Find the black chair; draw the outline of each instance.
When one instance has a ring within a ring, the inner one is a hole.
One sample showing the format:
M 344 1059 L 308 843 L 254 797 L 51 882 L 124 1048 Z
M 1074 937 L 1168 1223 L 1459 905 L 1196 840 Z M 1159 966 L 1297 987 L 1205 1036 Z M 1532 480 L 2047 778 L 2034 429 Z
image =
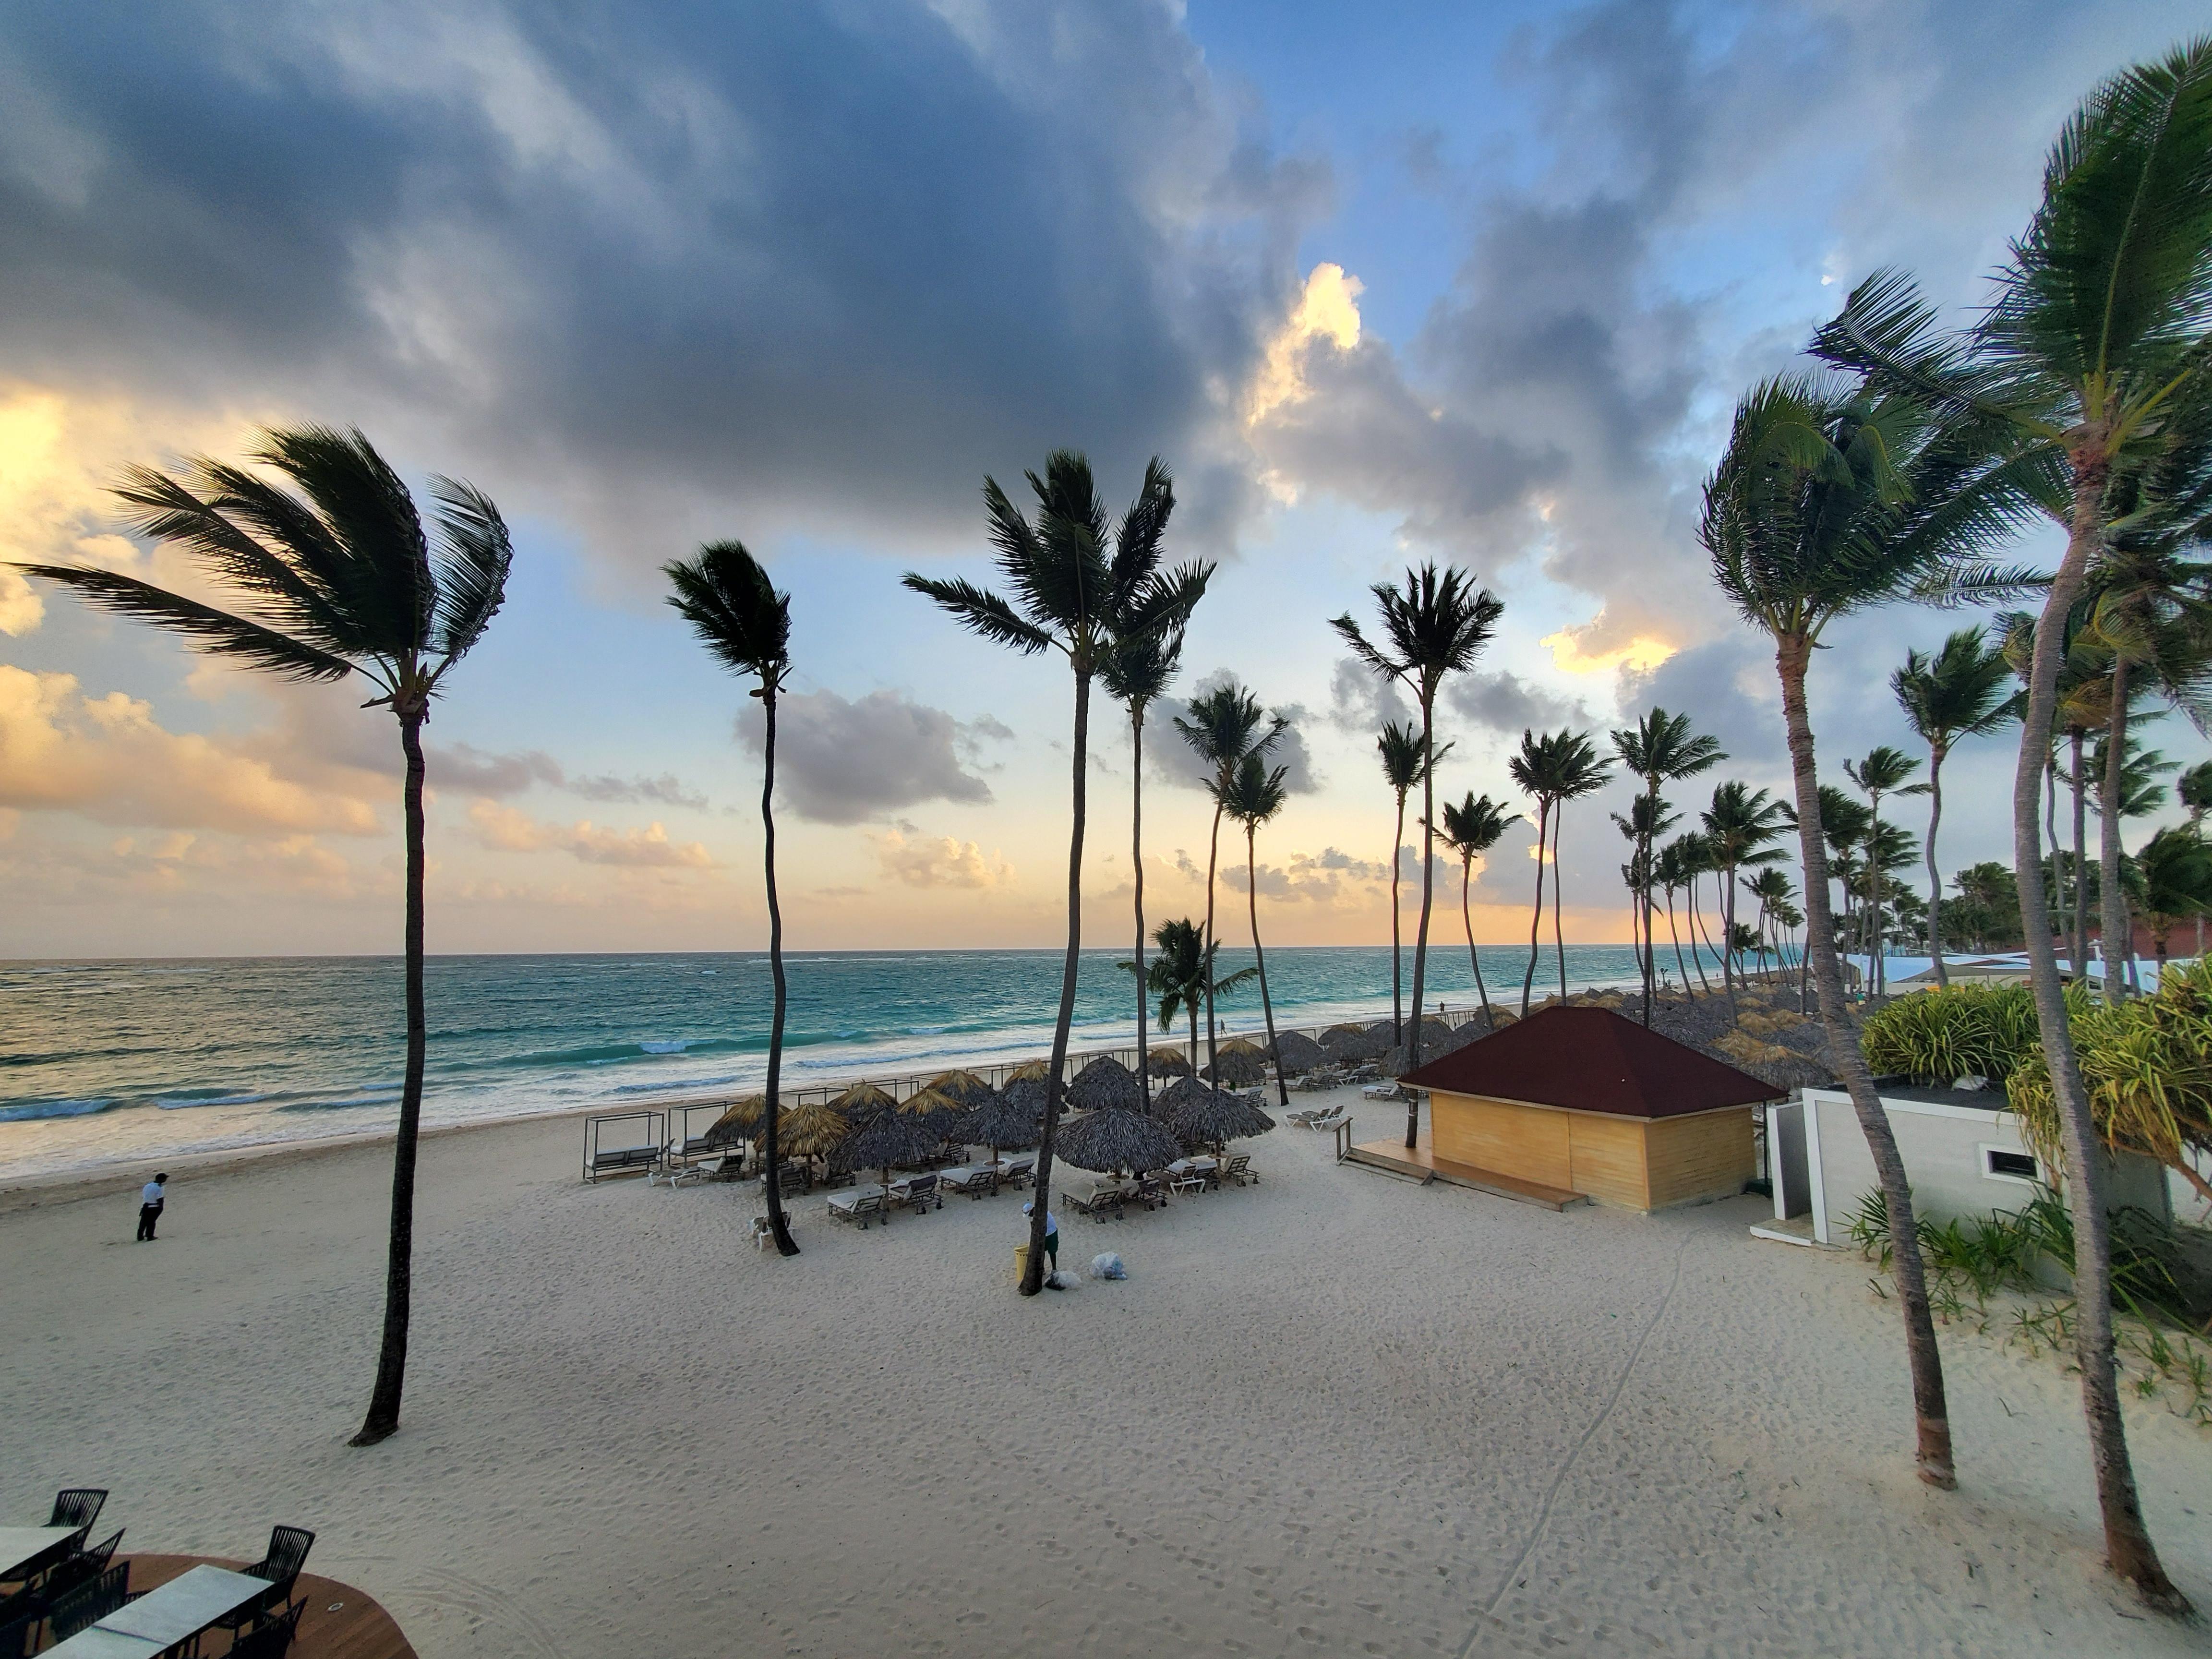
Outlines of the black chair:
M 263 1560 L 243 1570 L 246 1575 L 269 1580 L 270 1589 L 252 1601 L 216 1620 L 217 1626 L 234 1632 L 270 1609 L 282 1606 L 289 1597 L 294 1584 L 317 1534 L 307 1529 L 281 1524 L 273 1528 L 267 1553 Z
M 48 1571 L 39 1584 L 39 1595 L 50 1607 L 58 1605 L 61 1599 L 106 1572 L 125 1531 L 120 1529 L 93 1548 L 78 1551 Z
M 302 1600 L 265 1615 L 254 1629 L 236 1638 L 228 1659 L 279 1659 L 291 1649 L 306 1604 Z
M 126 1560 L 107 1569 L 52 1602 L 49 1616 L 53 1642 L 64 1642 L 120 1607 L 129 1600 L 130 1562 Z
M 63 1489 L 57 1493 L 47 1525 L 52 1527 L 68 1526 L 76 1529 L 80 1539 L 88 1534 L 108 1495 L 108 1489 Z
M 33 1640 L 46 1613 L 43 1599 L 27 1593 L 13 1599 L 9 1606 L 0 1608 L 0 1659 L 22 1659 L 33 1650 Z

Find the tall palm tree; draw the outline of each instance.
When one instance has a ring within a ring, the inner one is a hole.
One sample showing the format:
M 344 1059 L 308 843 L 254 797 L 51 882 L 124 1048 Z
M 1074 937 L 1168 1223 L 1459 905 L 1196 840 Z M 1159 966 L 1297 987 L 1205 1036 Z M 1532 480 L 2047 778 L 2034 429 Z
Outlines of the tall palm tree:
M 1753 789 L 1740 781 L 1730 780 L 1716 786 L 1710 806 L 1700 814 L 1703 837 L 1718 871 L 1721 884 L 1723 937 L 1729 944 L 1723 958 L 1723 986 L 1730 1000 L 1731 1018 L 1737 1017 L 1731 963 L 1735 956 L 1736 921 L 1735 897 L 1739 870 L 1776 861 L 1784 855 L 1769 844 L 1782 834 L 1784 804 L 1771 799 L 1765 789 Z
M 763 1113 L 763 1184 L 772 1235 L 779 1254 L 786 1258 L 799 1254 L 781 1202 L 777 1121 L 787 998 L 775 860 L 776 834 L 773 807 L 775 763 L 777 696 L 791 674 L 789 595 L 775 590 L 766 571 L 737 540 L 704 544 L 693 560 L 663 566 L 675 592 L 666 600 L 692 627 L 710 653 L 734 672 L 755 678 L 760 684 L 748 694 L 762 702 L 764 722 L 763 778 L 761 799 L 766 902 L 769 915 L 772 1011 L 764 1094 L 771 1107 Z
M 2004 690 L 2010 672 L 2002 647 L 1988 643 L 1984 629 L 1978 627 L 1952 632 L 1932 656 L 1913 649 L 1891 678 L 1892 690 L 1915 731 L 1929 749 L 1929 790 L 1931 800 L 1929 826 L 1923 848 L 1929 884 L 1929 943 L 1938 987 L 1948 987 L 1940 926 L 1942 885 L 1937 860 L 1936 839 L 1942 815 L 1941 770 L 1952 746 L 1964 738 L 1989 735 L 2018 714 L 2014 700 Z
M 2063 622 L 2063 659 L 2056 683 L 2052 728 L 2043 758 L 2045 816 L 2047 836 L 2051 847 L 2057 914 L 2067 939 L 2071 971 L 2077 984 L 2087 984 L 2087 907 L 2085 744 L 2089 732 L 2101 728 L 2108 706 L 2112 659 L 2090 626 L 2091 605 L 2086 598 L 2079 598 Z M 2021 686 L 2014 699 L 2015 718 L 2026 704 L 2039 620 L 2033 613 L 2008 611 L 1997 617 L 2006 660 Z M 2065 854 L 2056 820 L 2061 783 L 2071 787 L 2071 854 Z M 2062 772 L 2057 758 L 2062 738 L 2069 753 L 2069 769 Z
M 1612 732 L 1613 742 L 1624 769 L 1644 779 L 1646 798 L 1652 801 L 1651 823 L 1657 822 L 1659 793 L 1664 783 L 1683 781 L 1705 772 L 1726 757 L 1713 737 L 1694 733 L 1687 714 L 1672 714 L 1656 706 L 1634 726 Z M 1640 918 L 1643 939 L 1643 1024 L 1650 1025 L 1655 977 L 1650 882 L 1645 880 L 1640 902 Z M 1653 866 L 1652 830 L 1646 830 L 1636 848 L 1638 862 L 1649 876 Z
M 1884 827 L 1880 817 L 1881 799 L 1886 793 L 1923 793 L 1927 786 L 1908 784 L 1907 781 L 1918 767 L 1919 762 L 1890 745 L 1877 745 L 1863 760 L 1844 762 L 1844 770 L 1851 781 L 1868 797 L 1871 817 L 1869 843 L 1870 850 L 1879 845 Z M 1869 943 L 1869 983 L 1870 994 L 1880 995 L 1886 991 L 1886 955 L 1882 926 L 1882 877 L 1887 867 L 1871 850 L 1867 863 L 1869 926 L 1872 931 Z
M 2061 627 L 2107 539 L 2107 491 L 2115 474 L 2162 442 L 2161 428 L 2203 398 L 2212 371 L 2212 36 L 2199 36 L 2102 82 L 2068 120 L 2046 164 L 2042 203 L 1997 277 L 1995 301 L 1964 339 L 1944 336 L 1904 277 L 1887 272 L 1863 286 L 1815 344 L 1823 355 L 2012 427 L 2063 471 L 2068 548 L 2050 582 L 2036 638 L 2014 793 L 2015 861 L 2033 988 L 2068 1169 L 2067 1199 L 2075 1219 L 2076 1348 L 2110 1568 L 2158 1609 L 2181 1613 L 2188 1602 L 2164 1572 L 2142 1519 L 2120 1412 L 2110 1306 L 2111 1239 L 2094 1129 L 2052 948 L 2036 810 L 2063 649 Z
M 184 549 L 216 584 L 235 591 L 245 604 L 233 614 L 108 570 L 42 564 L 17 567 L 77 591 L 95 605 L 178 632 L 198 648 L 295 681 L 333 682 L 359 672 L 380 692 L 364 708 L 387 707 L 397 719 L 404 763 L 406 1056 L 394 1158 L 383 1332 L 372 1399 L 354 1445 L 380 1443 L 398 1428 L 410 1324 L 414 1188 L 427 1046 L 424 980 L 424 759 L 419 735 L 449 671 L 477 641 L 501 604 L 513 554 L 507 532 L 493 501 L 470 483 L 434 477 L 435 552 L 406 487 L 360 431 L 310 426 L 264 431 L 250 459 L 283 475 L 298 495 L 243 467 L 196 456 L 177 474 L 133 465 L 117 490 L 138 533 Z
M 1175 726 L 1201 762 L 1210 769 L 1207 784 L 1215 803 L 1210 834 L 1206 888 L 1206 939 L 1209 952 L 1218 950 L 1215 902 L 1219 829 L 1224 811 L 1224 797 L 1232 784 L 1237 769 L 1249 755 L 1265 759 L 1282 739 L 1290 726 L 1286 717 L 1265 711 L 1254 695 L 1231 679 L 1203 693 L 1189 704 L 1187 716 L 1174 716 Z M 1218 1077 L 1218 1028 L 1209 988 L 1205 1017 L 1208 1064 Z
M 1256 912 L 1256 829 L 1277 816 L 1285 805 L 1286 768 L 1279 766 L 1270 770 L 1262 757 L 1248 754 L 1240 763 L 1221 804 L 1226 816 L 1244 827 L 1248 848 L 1248 896 L 1249 914 L 1270 1058 L 1276 1068 L 1279 1104 L 1288 1109 L 1287 1082 L 1278 1045 Z
M 1787 376 L 1760 384 L 1739 404 L 1724 456 L 1706 483 L 1699 532 L 1718 586 L 1747 621 L 1773 639 L 1792 766 L 1811 967 L 1832 1063 L 1842 1074 L 1879 1176 L 1893 1232 L 1893 1276 L 1903 1306 L 1917 1423 L 1918 1471 L 1924 1480 L 1946 1489 L 1955 1484 L 1943 1377 L 1904 1164 L 1861 1051 L 1845 994 L 1830 899 L 1826 831 L 1805 686 L 1812 653 L 1835 619 L 1902 597 L 1948 561 L 1972 559 L 2026 516 L 2005 473 L 1972 431 L 1955 434 L 1916 399 Z
M 1525 729 L 1519 751 L 1509 760 L 1508 769 L 1516 783 L 1536 800 L 1540 810 L 1536 907 L 1532 921 L 1530 958 L 1524 975 L 1521 1013 L 1527 1014 L 1538 957 L 1543 898 L 1546 829 L 1549 829 L 1555 934 L 1561 998 L 1566 994 L 1560 894 L 1562 873 L 1558 866 L 1559 824 L 1565 800 L 1592 793 L 1606 781 L 1611 763 L 1599 757 L 1591 735 L 1564 729 L 1539 737 Z
M 1402 1042 L 1404 1032 L 1400 890 L 1404 815 L 1407 796 L 1422 781 L 1425 770 L 1423 737 L 1411 722 L 1385 724 L 1376 743 L 1386 781 L 1394 793 L 1395 811 L 1391 865 L 1391 897 L 1393 955 L 1393 1039 Z M 1450 744 L 1437 751 L 1438 761 L 1449 752 Z
M 1080 877 L 1085 819 L 1090 683 L 1127 643 L 1182 626 L 1204 591 L 1209 572 L 1203 565 L 1163 569 L 1163 543 L 1174 502 L 1171 479 L 1158 457 L 1149 464 L 1138 497 L 1112 529 L 1085 456 L 1065 449 L 1049 455 L 1044 476 L 1026 475 L 1037 504 L 1034 524 L 1015 507 L 994 479 L 985 479 L 986 516 L 1000 573 L 1012 594 L 1011 600 L 960 579 L 933 579 L 908 571 L 903 585 L 939 605 L 974 633 L 1027 655 L 1056 649 L 1068 659 L 1074 677 L 1072 813 L 1067 884 L 1067 939 L 1036 1173 L 1030 1244 L 1020 1293 L 1032 1297 L 1042 1288 L 1043 1238 L 1080 951 Z
M 2190 828 L 2201 835 L 2205 811 L 2212 806 L 2212 760 L 2186 769 L 2174 782 L 2178 799 L 2188 814 Z M 2196 941 L 2195 956 L 2201 960 L 2204 953 L 2204 915 L 2201 911 L 2195 917 Z
M 1143 840 L 1142 832 L 1143 739 L 1146 712 L 1152 701 L 1164 693 L 1179 669 L 1185 630 L 1177 626 L 1120 641 L 1100 672 L 1106 692 L 1129 711 L 1133 744 L 1132 806 L 1133 901 L 1135 928 L 1134 970 L 1138 979 L 1136 1031 L 1139 1057 L 1146 1052 L 1147 1017 L 1146 994 Z M 1151 1073 L 1148 1066 L 1137 1067 L 1146 1113 L 1151 1109 Z
M 1434 772 L 1440 753 L 1435 740 L 1434 714 L 1437 693 L 1447 675 L 1468 670 L 1493 635 L 1504 604 L 1455 567 L 1439 574 L 1432 562 L 1407 573 L 1403 587 L 1378 583 L 1371 587 L 1382 623 L 1382 647 L 1371 644 L 1349 613 L 1334 619 L 1334 627 L 1358 658 L 1376 672 L 1399 679 L 1413 691 L 1420 711 L 1423 756 L 1423 902 L 1417 933 L 1412 997 L 1413 1018 L 1403 1031 L 1405 1070 L 1419 1066 L 1425 957 L 1433 898 L 1435 851 Z M 1410 1123 L 1416 1097 L 1408 1094 Z M 1416 1144 L 1409 1126 L 1407 1146 Z
M 2184 918 L 2202 918 L 2212 906 L 2212 851 L 2193 827 L 2172 825 L 2155 833 L 2136 857 L 2142 880 L 2141 905 L 2151 933 L 2162 984 L 2168 952 L 2168 942 L 2172 927 Z
M 1632 902 L 1632 932 L 1647 984 L 1656 979 L 1656 959 L 1651 936 L 1656 873 L 1655 845 L 1657 837 L 1674 829 L 1680 821 L 1662 796 L 1649 793 L 1633 797 L 1629 814 L 1611 813 L 1611 817 L 1632 849 L 1630 861 L 1620 867 Z
M 1198 1066 L 1198 1015 L 1210 996 L 1224 996 L 1256 977 L 1257 969 L 1245 969 L 1218 977 L 1208 974 L 1218 947 L 1207 947 L 1200 924 L 1188 918 L 1164 921 L 1152 935 L 1158 950 L 1141 973 L 1133 960 L 1116 963 L 1121 970 L 1138 975 L 1141 985 L 1158 999 L 1159 1029 L 1170 1031 L 1178 1011 L 1187 1015 L 1189 1029 L 1189 1057 L 1194 1073 Z
M 1447 803 L 1443 810 L 1443 838 L 1446 848 L 1461 857 L 1462 864 L 1462 908 L 1471 964 L 1487 1023 L 1495 1025 L 1480 968 L 1471 924 L 1472 863 L 1475 858 L 1487 854 L 1511 823 L 1518 821 L 1520 815 L 1505 813 L 1501 804 L 1470 792 L 1462 804 Z
M 1694 838 L 1685 836 L 1670 842 L 1660 849 L 1654 865 L 1654 876 L 1664 896 L 1671 939 L 1686 1000 L 1695 1001 L 1689 966 L 1684 962 L 1674 904 L 1674 896 L 1695 880 L 1695 859 L 1691 843 Z M 1697 948 L 1693 933 L 1692 951 Z
M 1796 890 L 1784 870 L 1771 865 L 1759 870 L 1750 881 L 1743 883 L 1744 890 L 1759 902 L 1759 912 L 1754 926 L 1761 942 L 1760 953 L 1763 971 L 1766 948 L 1770 939 L 1778 961 L 1786 968 L 1787 961 L 1780 931 L 1784 916 L 1791 913 Z

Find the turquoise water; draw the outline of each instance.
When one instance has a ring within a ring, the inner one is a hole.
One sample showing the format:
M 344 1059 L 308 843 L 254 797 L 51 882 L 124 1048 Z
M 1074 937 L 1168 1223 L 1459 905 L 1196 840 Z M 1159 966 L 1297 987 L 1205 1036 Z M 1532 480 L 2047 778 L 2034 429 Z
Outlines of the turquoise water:
M 356 957 L 0 963 L 0 1176 L 120 1158 L 362 1132 L 395 1121 L 404 1048 L 401 968 L 398 959 Z M 427 964 L 430 1034 L 424 1116 L 432 1123 L 506 1117 L 757 1085 L 764 1073 L 770 983 L 764 954 L 440 957 Z M 1037 1055 L 1048 1049 L 1062 956 L 1058 951 L 799 953 L 790 954 L 786 1086 L 865 1075 L 891 1076 Z M 1390 1010 L 1389 948 L 1320 947 L 1268 951 L 1269 985 L 1279 1024 L 1309 1025 Z M 1073 1044 L 1079 1050 L 1130 1042 L 1134 988 L 1111 948 L 1084 954 Z M 1635 958 L 1626 947 L 1586 946 L 1565 951 L 1571 986 L 1632 981 Z M 1464 945 L 1431 951 L 1425 1001 L 1472 1002 L 1474 983 Z M 1480 961 L 1492 992 L 1519 990 L 1527 949 L 1484 946 Z M 1221 1001 L 1224 1030 L 1255 1029 L 1261 1021 L 1256 987 Z M 1548 946 L 1536 975 L 1539 993 L 1558 978 Z M 1250 960 L 1224 949 L 1224 970 Z

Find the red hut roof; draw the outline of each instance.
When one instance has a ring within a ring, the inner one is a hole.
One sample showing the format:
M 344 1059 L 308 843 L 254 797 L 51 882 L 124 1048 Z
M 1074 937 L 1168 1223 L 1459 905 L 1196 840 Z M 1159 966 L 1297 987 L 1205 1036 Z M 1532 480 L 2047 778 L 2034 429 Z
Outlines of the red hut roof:
M 1400 1081 L 1430 1090 L 1647 1119 L 1663 1118 L 1783 1098 L 1788 1092 L 1602 1007 L 1570 1006 L 1552 1007 L 1418 1068 Z

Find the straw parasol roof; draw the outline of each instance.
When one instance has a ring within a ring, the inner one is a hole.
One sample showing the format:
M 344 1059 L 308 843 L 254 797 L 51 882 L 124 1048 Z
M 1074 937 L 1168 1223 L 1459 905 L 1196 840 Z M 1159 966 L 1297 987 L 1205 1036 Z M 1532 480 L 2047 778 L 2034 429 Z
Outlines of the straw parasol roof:
M 1266 1069 L 1265 1051 L 1244 1039 L 1233 1039 L 1218 1046 L 1217 1060 L 1200 1070 L 1200 1076 L 1210 1081 L 1225 1082 L 1237 1086 L 1249 1086 L 1263 1081 Z
M 996 1149 L 1034 1147 L 1041 1139 L 1041 1115 L 1013 1098 L 1003 1095 L 963 1117 L 955 1131 L 963 1144 L 985 1146 Z
M 1182 1156 L 1182 1147 L 1162 1123 L 1135 1111 L 1110 1108 L 1087 1113 L 1060 1133 L 1056 1156 L 1074 1167 L 1101 1172 L 1126 1169 L 1136 1172 L 1162 1168 Z
M 862 1082 L 852 1085 L 830 1103 L 856 1127 L 864 1125 L 875 1116 L 895 1109 L 897 1103 L 889 1092 L 872 1084 Z
M 1010 1075 L 1001 1091 L 1002 1098 L 1031 1112 L 1041 1121 L 1047 1105 L 1049 1073 L 1048 1066 L 1043 1061 L 1034 1061 L 1016 1068 Z
M 846 1139 L 850 1127 L 842 1114 L 830 1104 L 813 1102 L 780 1114 L 778 1121 L 779 1150 L 797 1157 L 827 1156 Z
M 1161 1110 L 1177 1136 L 1188 1143 L 1213 1145 L 1266 1133 L 1276 1127 L 1274 1120 L 1256 1104 L 1235 1093 L 1208 1087 L 1194 1079 L 1182 1079 L 1171 1085 L 1160 1099 Z
M 933 1087 L 922 1089 L 896 1105 L 897 1115 L 921 1121 L 942 1141 L 951 1138 L 968 1112 L 957 1101 Z
M 997 1091 L 984 1079 L 971 1071 L 955 1069 L 942 1073 L 928 1081 L 927 1089 L 945 1096 L 964 1110 L 974 1110 L 996 1097 Z
M 843 1158 L 854 1169 L 874 1168 L 888 1170 L 892 1166 L 918 1162 L 933 1155 L 942 1143 L 944 1134 L 931 1127 L 927 1115 L 891 1112 L 878 1117 L 852 1137 L 842 1149 Z
M 1090 1111 L 1109 1109 L 1141 1111 L 1144 1096 L 1138 1076 L 1111 1056 L 1100 1056 L 1087 1063 L 1078 1074 L 1066 1091 L 1067 1102 L 1080 1110 Z
M 1281 1032 L 1277 1040 L 1277 1054 L 1279 1068 L 1285 1076 L 1296 1075 L 1312 1069 L 1328 1059 L 1328 1054 L 1320 1043 L 1299 1032 Z
M 1190 1075 L 1194 1069 L 1188 1058 L 1179 1047 L 1162 1046 L 1149 1050 L 1146 1063 L 1148 1071 L 1153 1077 Z
M 728 1106 L 708 1130 L 704 1139 L 708 1148 L 735 1147 L 751 1139 L 764 1116 L 767 1103 L 764 1095 L 756 1094 L 739 1100 Z
M 1013 1068 L 1008 1074 L 1008 1082 L 1023 1081 L 1046 1081 L 1049 1076 L 1049 1066 L 1046 1060 L 1040 1059 L 1024 1063 Z

